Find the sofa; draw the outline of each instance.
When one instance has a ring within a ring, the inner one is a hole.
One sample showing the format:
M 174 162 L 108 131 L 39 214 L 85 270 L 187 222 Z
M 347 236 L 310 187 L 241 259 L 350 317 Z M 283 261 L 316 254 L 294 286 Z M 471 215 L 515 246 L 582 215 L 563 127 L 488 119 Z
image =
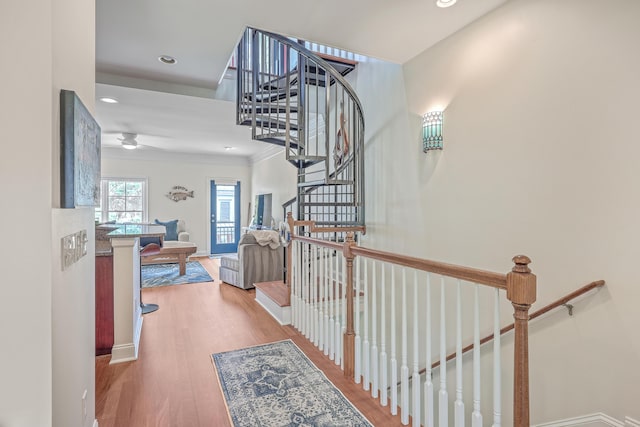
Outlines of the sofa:
M 255 283 L 283 280 L 284 270 L 284 250 L 280 243 L 277 231 L 258 230 L 250 231 L 240 237 L 236 254 L 222 256 L 220 260 L 219 277 L 222 282 L 244 289 L 251 289 L 255 287 Z

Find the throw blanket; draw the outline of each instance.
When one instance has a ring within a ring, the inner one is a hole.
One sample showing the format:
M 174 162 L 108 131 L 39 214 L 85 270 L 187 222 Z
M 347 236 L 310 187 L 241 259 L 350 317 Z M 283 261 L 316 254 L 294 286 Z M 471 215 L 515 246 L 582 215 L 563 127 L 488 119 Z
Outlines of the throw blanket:
M 268 244 L 271 249 L 275 249 L 280 246 L 279 233 L 273 230 L 251 230 L 250 232 L 255 238 L 258 244 L 262 246 L 267 246 Z

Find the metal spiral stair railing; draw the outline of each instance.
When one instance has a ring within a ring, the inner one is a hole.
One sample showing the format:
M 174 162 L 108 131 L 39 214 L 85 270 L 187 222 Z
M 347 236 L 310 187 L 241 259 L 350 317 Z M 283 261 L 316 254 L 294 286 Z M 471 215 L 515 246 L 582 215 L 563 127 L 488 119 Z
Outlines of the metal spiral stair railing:
M 287 160 L 298 169 L 297 219 L 312 220 L 321 226 L 364 226 L 364 118 L 361 104 L 354 91 L 344 77 L 354 67 L 343 63 L 325 60 L 296 41 L 279 35 L 251 28 L 247 28 L 238 46 L 237 103 L 237 124 L 252 126 L 252 139 L 284 146 Z

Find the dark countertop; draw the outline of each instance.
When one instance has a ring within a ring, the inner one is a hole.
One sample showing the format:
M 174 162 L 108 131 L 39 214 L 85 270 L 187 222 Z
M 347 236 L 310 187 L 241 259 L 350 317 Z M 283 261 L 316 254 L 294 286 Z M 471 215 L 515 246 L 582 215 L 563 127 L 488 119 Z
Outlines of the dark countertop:
M 116 224 L 117 228 L 106 235 L 110 238 L 121 238 L 144 237 L 163 237 L 166 233 L 165 227 L 161 225 L 139 224 Z
M 113 256 L 113 249 L 111 243 L 111 238 L 124 238 L 147 237 L 159 237 L 163 238 L 166 232 L 165 227 L 161 225 L 141 224 L 110 224 L 108 225 L 101 225 L 96 227 L 96 239 L 95 256 Z

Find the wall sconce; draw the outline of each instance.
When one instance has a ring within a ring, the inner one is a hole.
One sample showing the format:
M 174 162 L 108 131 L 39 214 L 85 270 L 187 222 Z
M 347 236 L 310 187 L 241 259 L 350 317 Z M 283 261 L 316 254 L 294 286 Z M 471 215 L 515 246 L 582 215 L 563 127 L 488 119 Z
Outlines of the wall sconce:
M 423 117 L 423 152 L 428 152 L 429 150 L 442 149 L 443 145 L 442 127 L 443 125 L 443 111 L 433 111 L 426 113 Z

